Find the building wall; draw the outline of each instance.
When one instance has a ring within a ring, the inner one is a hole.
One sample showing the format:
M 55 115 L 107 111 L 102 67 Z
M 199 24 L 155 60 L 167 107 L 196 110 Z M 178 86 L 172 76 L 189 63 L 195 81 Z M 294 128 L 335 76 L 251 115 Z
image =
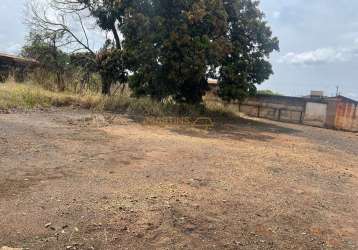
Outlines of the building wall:
M 259 117 L 258 107 L 257 105 L 245 104 L 240 104 L 239 109 L 239 111 L 250 116 Z
M 314 126 L 358 132 L 358 104 L 352 100 L 343 97 L 319 99 L 313 98 L 303 98 L 279 96 L 257 96 L 255 97 L 251 97 L 239 104 L 239 111 L 248 115 L 251 116 L 269 119 L 279 121 L 293 123 L 299 123 Z
M 306 104 L 306 108 L 304 118 L 304 124 L 308 125 L 321 127 L 325 127 L 326 123 L 327 113 L 327 104 L 325 103 L 307 102 Z
M 358 132 L 358 107 L 357 103 L 347 102 L 343 100 L 338 100 L 340 101 L 337 101 L 336 111 L 335 124 L 335 128 L 338 129 L 346 130 L 356 132 Z
M 279 109 L 275 108 L 265 107 L 261 107 L 260 112 L 260 117 L 273 120 L 278 120 L 280 115 L 279 113 Z
M 337 108 L 337 101 L 336 99 L 332 99 L 327 101 L 327 106 L 326 123 L 326 127 L 329 128 L 334 129 L 335 127 L 336 112 Z
M 244 102 L 240 104 L 240 112 L 244 113 L 250 116 L 259 117 L 274 120 L 293 123 L 302 123 L 304 115 L 305 109 L 305 105 L 306 101 L 302 98 L 291 97 L 281 96 L 258 96 L 249 98 Z

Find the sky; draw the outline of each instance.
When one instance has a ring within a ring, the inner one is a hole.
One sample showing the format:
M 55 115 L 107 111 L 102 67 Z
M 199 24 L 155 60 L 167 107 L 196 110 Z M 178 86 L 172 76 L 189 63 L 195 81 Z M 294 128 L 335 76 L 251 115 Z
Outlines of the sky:
M 272 28 L 273 34 L 280 39 L 280 51 L 272 54 L 270 60 L 273 66 L 274 74 L 269 80 L 262 84 L 259 88 L 264 89 L 270 89 L 285 95 L 300 96 L 308 94 L 312 90 L 322 90 L 327 95 L 335 95 L 337 86 L 342 95 L 358 100 L 358 16 L 356 12 L 358 8 L 358 0 L 261 0 L 260 7 L 265 14 L 267 22 Z M 17 53 L 23 44 L 26 33 L 26 27 L 24 23 L 25 4 L 27 0 L 0 0 L 0 52 Z

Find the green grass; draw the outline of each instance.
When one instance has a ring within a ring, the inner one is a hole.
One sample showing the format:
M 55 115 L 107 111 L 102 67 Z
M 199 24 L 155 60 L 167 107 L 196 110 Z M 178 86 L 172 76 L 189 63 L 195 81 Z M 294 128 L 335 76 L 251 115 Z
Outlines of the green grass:
M 105 111 L 137 115 L 163 117 L 168 116 L 184 116 L 195 117 L 199 116 L 222 117 L 232 117 L 235 113 L 218 101 L 206 101 L 206 105 L 194 105 L 166 103 L 155 101 L 149 98 L 133 98 L 127 95 L 118 94 L 113 96 L 107 97 L 97 94 L 89 93 L 81 95 L 67 92 L 63 93 L 49 91 L 39 86 L 30 84 L 17 84 L 9 82 L 10 83 L 0 84 L 0 109 L 4 110 L 13 109 L 23 109 L 46 108 L 53 106 L 59 107 L 70 106 L 77 106 L 88 109 L 92 109 L 100 112 Z

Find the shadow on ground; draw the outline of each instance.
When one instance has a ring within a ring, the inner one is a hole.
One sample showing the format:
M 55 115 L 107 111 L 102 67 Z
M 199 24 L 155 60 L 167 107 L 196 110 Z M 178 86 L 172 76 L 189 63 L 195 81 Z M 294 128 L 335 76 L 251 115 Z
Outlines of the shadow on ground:
M 301 132 L 296 129 L 291 128 L 270 123 L 269 121 L 260 121 L 242 117 L 236 116 L 231 116 L 229 117 L 215 117 L 211 118 L 213 122 L 214 126 L 208 129 L 198 129 L 194 127 L 182 127 L 170 128 L 171 131 L 179 134 L 193 137 L 204 138 L 221 138 L 235 140 L 254 140 L 267 142 L 273 139 L 275 134 L 293 134 Z

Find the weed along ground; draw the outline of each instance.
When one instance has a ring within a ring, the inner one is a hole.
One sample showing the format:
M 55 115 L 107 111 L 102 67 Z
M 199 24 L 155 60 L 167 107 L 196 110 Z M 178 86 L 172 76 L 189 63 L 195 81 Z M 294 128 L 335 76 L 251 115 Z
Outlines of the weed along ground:
M 356 134 L 295 125 L 239 118 L 223 120 L 214 119 L 214 126 L 209 128 L 198 128 L 189 123 L 162 125 L 144 123 L 132 116 L 108 114 L 70 107 L 29 110 L 0 114 L 0 245 L 28 249 L 358 249 L 358 138 Z

